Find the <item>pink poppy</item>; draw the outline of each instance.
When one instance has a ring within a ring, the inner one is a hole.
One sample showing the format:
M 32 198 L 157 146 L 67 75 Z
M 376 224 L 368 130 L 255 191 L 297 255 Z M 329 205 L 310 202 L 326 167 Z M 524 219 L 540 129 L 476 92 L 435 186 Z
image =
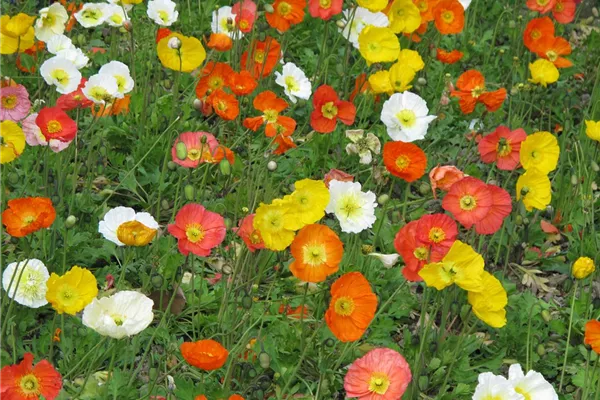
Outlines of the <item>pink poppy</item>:
M 211 134 L 206 132 L 186 132 L 179 135 L 172 148 L 172 158 L 175 163 L 187 168 L 195 168 L 201 163 L 207 162 L 212 163 L 217 162 L 214 157 L 219 144 L 215 137 Z M 178 155 L 177 147 L 182 147 L 179 143 L 183 143 L 185 150 Z
M 454 166 L 439 166 L 432 168 L 429 174 L 430 182 L 434 197 L 437 198 L 436 189 L 441 189 L 443 191 L 448 191 L 453 184 L 459 181 L 465 177 L 465 174 L 460 170 Z
M 491 163 L 495 162 L 499 170 L 513 170 L 517 168 L 519 164 L 519 158 L 521 143 L 526 139 L 527 135 L 525 131 L 521 128 L 511 131 L 508 127 L 502 126 L 498 126 L 495 131 L 483 137 L 478 144 L 478 150 L 481 158 L 484 163 Z
M 320 18 L 324 20 L 329 20 L 333 16 L 338 14 L 342 12 L 343 0 L 309 0 L 308 5 L 309 12 L 312 17 L 316 18 Z
M 19 84 L 15 86 L 8 86 L 0 88 L 0 95 L 1 99 L 0 108 L 0 120 L 8 120 L 16 122 L 20 121 L 26 117 L 31 107 L 31 103 L 29 99 L 29 95 L 26 89 L 23 85 Z
M 73 140 L 63 141 L 56 139 L 51 139 L 47 141 L 39 126 L 37 125 L 36 120 L 38 116 L 38 112 L 30 115 L 22 121 L 22 127 L 27 144 L 31 146 L 49 146 L 53 152 L 57 153 L 67 148 Z
M 493 204 L 492 194 L 487 184 L 478 179 L 471 177 L 467 177 L 455 183 L 454 183 L 442 201 L 442 207 L 447 211 L 451 213 L 458 222 L 468 229 L 486 217 Z
M 216 213 L 206 210 L 202 205 L 192 203 L 184 206 L 179 210 L 175 218 L 175 223 L 167 225 L 169 233 L 178 239 L 178 248 L 181 253 L 186 256 L 191 252 L 196 255 L 204 257 L 209 256 L 212 249 L 220 244 L 224 239 L 226 234 L 226 230 L 223 217 Z
M 241 220 L 239 224 L 239 228 L 233 228 L 234 231 L 245 243 L 250 252 L 254 252 L 259 249 L 264 249 L 265 247 L 262 237 L 259 231 L 253 227 L 254 215 L 256 214 L 252 214 L 245 217 Z
M 249 33 L 252 29 L 254 23 L 256 19 L 257 7 L 256 3 L 251 0 L 244 0 L 242 1 L 236 1 L 232 8 L 232 13 L 236 15 L 236 24 L 240 31 L 244 33 Z
M 401 354 L 389 348 L 376 348 L 355 361 L 349 368 L 344 380 L 344 387 L 347 397 L 354 398 L 361 400 L 377 400 L 400 399 L 406 390 L 411 380 L 412 376 L 409 365 Z

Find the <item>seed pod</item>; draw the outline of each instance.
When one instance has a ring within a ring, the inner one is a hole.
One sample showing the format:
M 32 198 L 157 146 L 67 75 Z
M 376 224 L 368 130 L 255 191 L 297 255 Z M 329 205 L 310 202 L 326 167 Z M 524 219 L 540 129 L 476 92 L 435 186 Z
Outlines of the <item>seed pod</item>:
M 190 201 L 194 200 L 195 194 L 195 190 L 193 186 L 189 184 L 187 184 L 184 188 L 184 192 L 186 199 Z
M 385 194 L 383 194 L 379 196 L 377 200 L 380 205 L 384 205 L 389 199 L 389 195 Z
M 257 376 L 257 372 L 255 368 L 251 366 L 248 368 L 247 375 L 251 378 L 255 378 Z
M 275 171 L 277 168 L 277 163 L 274 161 L 269 161 L 267 165 L 268 170 L 271 171 Z
M 220 161 L 219 166 L 220 172 L 225 176 L 229 176 L 231 173 L 231 166 L 228 160 L 224 158 Z
M 514 29 L 516 26 L 516 22 L 514 20 L 510 20 L 508 24 L 509 28 L 510 29 Z
M 268 13 L 273 13 L 275 11 L 273 6 L 270 4 L 264 4 L 264 11 Z
M 177 158 L 181 160 L 185 160 L 187 157 L 187 148 L 184 142 L 178 142 L 176 145 L 176 154 Z
M 428 183 L 424 182 L 420 184 L 419 189 L 419 193 L 423 195 L 429 194 L 431 191 L 431 187 Z
M 19 175 L 15 172 L 14 171 L 9 174 L 8 179 L 11 184 L 15 184 L 18 183 L 19 179 Z
M 167 210 L 170 208 L 169 202 L 165 199 L 161 200 L 161 205 L 162 209 Z
M 245 295 L 242 299 L 241 303 L 243 308 L 247 310 L 251 309 L 252 307 L 253 301 L 251 296 Z
M 576 175 L 572 175 L 571 178 L 571 184 L 573 185 L 577 185 L 578 181 L 577 177 Z
M 598 172 L 600 171 L 600 166 L 595 162 L 593 160 L 591 164 L 593 171 Z
M 544 348 L 543 344 L 538 344 L 536 351 L 539 356 L 543 356 L 546 352 L 545 347 Z
M 230 218 L 225 218 L 224 220 L 224 224 L 227 229 L 231 229 L 232 227 L 232 222 Z
M 419 77 L 417 80 L 418 84 L 423 86 L 427 84 L 427 80 L 423 77 Z
M 335 343 L 334 339 L 330 338 L 328 338 L 324 341 L 324 345 L 327 347 L 334 347 Z
M 73 215 L 69 215 L 65 221 L 65 225 L 67 228 L 71 228 L 76 224 L 77 220 L 77 218 Z
M 174 171 L 177 167 L 177 164 L 176 163 L 172 161 L 168 161 L 167 166 L 170 171 Z
M 523 224 L 523 217 L 521 215 L 517 215 L 515 218 L 515 225 L 519 226 Z
M 269 354 L 263 351 L 258 356 L 259 362 L 261 367 L 265 369 L 269 367 L 270 365 L 271 358 L 270 358 Z
M 151 278 L 151 284 L 156 288 L 161 288 L 163 284 L 164 280 L 162 276 L 158 274 L 154 274 Z

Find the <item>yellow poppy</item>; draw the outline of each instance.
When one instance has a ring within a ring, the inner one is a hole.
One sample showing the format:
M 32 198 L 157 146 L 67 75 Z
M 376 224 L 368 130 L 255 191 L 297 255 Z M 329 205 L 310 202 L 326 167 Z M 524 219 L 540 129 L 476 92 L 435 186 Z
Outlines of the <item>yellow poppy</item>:
M 551 200 L 551 184 L 547 175 L 542 173 L 536 169 L 530 169 L 517 179 L 516 194 L 517 200 L 523 199 L 523 203 L 527 211 L 530 211 L 534 208 L 544 211 Z
M 547 87 L 547 85 L 553 83 L 557 81 L 559 77 L 559 72 L 556 66 L 551 62 L 545 59 L 539 59 L 532 63 L 529 64 L 529 69 L 532 77 L 528 80 L 533 83 L 542 85 L 543 87 Z
M 505 308 L 508 303 L 508 299 L 507 294 L 500 281 L 488 272 L 484 271 L 482 275 L 482 290 L 468 293 L 468 300 L 472 307 L 474 314 L 481 320 L 493 328 L 500 328 L 506 325 L 506 312 Z
M 411 33 L 418 29 L 421 23 L 421 15 L 418 7 L 410 0 L 395 0 L 392 5 L 388 13 L 391 30 L 395 33 Z
M 586 128 L 586 135 L 591 139 L 600 142 L 600 121 L 585 120 Z
M 416 73 L 413 69 L 404 65 L 399 62 L 397 62 L 390 68 L 389 73 L 390 83 L 393 88 L 396 92 L 403 92 L 412 88 L 411 82 L 415 79 Z
M 521 144 L 520 157 L 520 161 L 524 169 L 528 170 L 534 168 L 540 172 L 546 174 L 556 169 L 560 153 L 560 149 L 556 137 L 549 132 L 541 131 L 528 136 Z
M 289 202 L 290 212 L 286 217 L 286 229 L 298 230 L 307 225 L 312 224 L 324 217 L 326 208 L 330 199 L 329 191 L 322 180 L 303 179 L 299 181 L 295 182 L 295 189 L 293 193 L 284 197 L 282 201 Z
M 188 37 L 178 33 L 173 33 L 160 40 L 157 46 L 158 56 L 164 67 L 183 72 L 191 72 L 202 64 L 206 57 L 206 52 L 200 41 L 193 37 Z
M 290 221 L 289 216 L 292 212 L 289 201 L 284 201 L 280 199 L 276 199 L 270 205 L 262 204 L 257 208 L 253 223 L 253 227 L 259 231 L 263 239 L 266 248 L 276 251 L 280 251 L 285 249 L 293 242 L 296 233 L 286 225 Z
M 367 9 L 372 12 L 377 12 L 381 11 L 386 8 L 388 4 L 388 0 L 357 0 L 357 2 L 359 6 Z
M 362 56 L 369 64 L 379 62 L 392 62 L 397 59 L 400 49 L 400 44 L 398 38 L 391 29 L 383 27 L 376 27 L 371 25 L 364 28 L 361 32 L 358 39 L 359 45 L 359 51 Z
M 73 315 L 83 310 L 98 294 L 97 282 L 95 276 L 87 269 L 76 266 L 74 266 L 62 276 L 52 273 L 47 282 L 47 286 L 46 299 L 59 314 L 65 313 Z
M 0 54 L 12 54 L 18 51 L 22 52 L 31 47 L 34 43 L 34 37 L 35 33 L 32 25 L 35 19 L 35 18 L 22 13 L 19 13 L 18 15 L 11 17 L 7 15 L 3 15 L 0 19 Z
M 399 54 L 397 62 L 401 64 L 410 68 L 416 72 L 420 71 L 425 68 L 425 64 L 422 58 L 418 52 L 414 50 L 406 49 L 402 49 Z
M 0 163 L 3 164 L 8 163 L 19 157 L 25 149 L 25 142 L 26 144 L 25 136 L 22 129 L 15 122 L 8 120 L 0 122 Z
M 370 87 L 373 92 L 377 94 L 382 93 L 386 93 L 391 94 L 395 91 L 391 84 L 389 71 L 383 70 L 369 76 L 368 80 Z

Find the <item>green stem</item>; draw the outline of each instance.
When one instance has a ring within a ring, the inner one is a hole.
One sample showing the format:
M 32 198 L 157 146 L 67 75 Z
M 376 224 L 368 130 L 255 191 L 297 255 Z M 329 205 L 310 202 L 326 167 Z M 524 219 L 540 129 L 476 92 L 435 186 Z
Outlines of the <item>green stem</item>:
M 562 369 L 558 393 L 562 392 L 562 388 L 563 386 L 566 367 L 568 357 L 570 340 L 572 328 L 573 317 L 576 297 L 577 297 L 577 291 L 579 282 L 576 279 L 575 283 L 572 297 L 570 313 L 568 332 L 566 343 Z

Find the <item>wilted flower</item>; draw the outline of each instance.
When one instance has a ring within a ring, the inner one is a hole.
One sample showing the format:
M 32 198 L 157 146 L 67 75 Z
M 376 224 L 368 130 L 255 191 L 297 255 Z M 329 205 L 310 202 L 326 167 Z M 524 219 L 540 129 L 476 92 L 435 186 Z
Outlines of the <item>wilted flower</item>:
M 364 164 L 370 164 L 372 160 L 372 153 L 378 155 L 381 150 L 381 145 L 379 140 L 372 132 L 368 132 L 365 137 L 365 131 L 362 129 L 357 129 L 355 130 L 347 130 L 346 135 L 352 143 L 346 144 L 346 152 L 349 154 L 358 154 L 360 157 L 359 163 Z

